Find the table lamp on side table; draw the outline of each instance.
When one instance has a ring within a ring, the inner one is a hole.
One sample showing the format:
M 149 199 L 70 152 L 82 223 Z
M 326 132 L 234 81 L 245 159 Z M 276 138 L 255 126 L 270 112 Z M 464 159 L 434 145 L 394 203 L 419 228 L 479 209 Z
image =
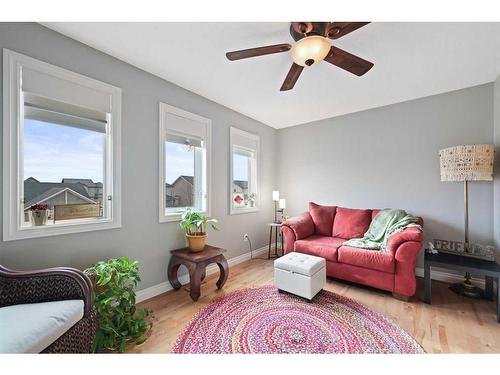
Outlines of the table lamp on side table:
M 272 192 L 272 196 L 274 203 L 275 206 L 274 211 L 274 223 L 281 223 L 281 222 L 278 218 L 278 213 L 282 213 L 282 217 L 284 215 L 284 211 L 286 207 L 286 203 L 285 199 L 281 198 L 280 200 L 280 196 L 279 191 L 274 191 Z
M 464 182 L 464 232 L 465 252 L 469 252 L 468 204 L 468 181 L 493 181 L 493 175 L 494 145 L 486 144 L 478 144 L 476 145 L 461 145 L 447 148 L 440 150 L 440 169 L 441 181 L 445 181 Z M 471 283 L 471 275 L 467 271 L 464 282 L 453 285 L 449 288 L 459 294 L 474 298 L 478 298 L 482 296 L 482 290 Z

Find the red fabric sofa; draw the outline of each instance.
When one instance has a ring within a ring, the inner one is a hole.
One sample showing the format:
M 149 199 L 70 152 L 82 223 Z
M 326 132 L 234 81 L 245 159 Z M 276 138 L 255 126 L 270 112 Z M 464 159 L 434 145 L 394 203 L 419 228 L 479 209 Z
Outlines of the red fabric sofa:
M 415 227 L 410 227 L 390 237 L 387 244 L 387 252 L 370 250 L 345 246 L 342 244 L 348 239 L 362 237 L 368 229 L 372 219 L 377 215 L 380 209 L 354 209 L 331 206 L 321 206 L 314 203 L 309 203 L 309 212 L 287 220 L 282 225 L 282 231 L 285 242 L 285 254 L 294 251 L 322 257 L 326 259 L 326 268 L 328 276 L 374 287 L 392 292 L 394 296 L 407 299 L 415 293 L 416 288 L 415 269 L 417 256 L 422 246 L 422 231 Z M 423 225 L 423 220 L 419 218 L 420 224 Z

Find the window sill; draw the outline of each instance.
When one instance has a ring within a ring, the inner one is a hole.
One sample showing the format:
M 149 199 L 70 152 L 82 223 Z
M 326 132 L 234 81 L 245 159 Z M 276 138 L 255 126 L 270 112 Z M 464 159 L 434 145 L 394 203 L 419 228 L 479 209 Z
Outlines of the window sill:
M 252 213 L 260 211 L 258 207 L 254 207 L 256 208 L 237 209 L 231 209 L 230 211 L 230 215 L 236 215 L 241 214 Z
M 176 222 L 181 220 L 181 213 L 177 214 L 172 214 L 161 216 L 159 219 L 159 223 Z
M 67 234 L 71 234 L 102 230 L 121 228 L 121 222 L 108 220 L 104 220 L 102 221 L 80 221 L 73 223 L 68 223 L 51 225 L 37 226 L 28 226 L 17 229 L 11 233 L 6 233 L 4 236 L 3 241 L 7 241 L 54 236 Z
M 180 221 L 181 220 L 182 212 L 178 212 L 180 213 L 171 213 L 165 214 L 159 217 L 159 223 L 176 222 Z M 210 217 L 210 214 L 206 211 L 200 213 L 208 217 Z

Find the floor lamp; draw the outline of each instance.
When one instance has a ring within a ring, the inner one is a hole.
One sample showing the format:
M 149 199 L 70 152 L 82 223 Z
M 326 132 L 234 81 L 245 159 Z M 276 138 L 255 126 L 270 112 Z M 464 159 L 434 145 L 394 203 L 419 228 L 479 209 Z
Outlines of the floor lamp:
M 476 145 L 461 145 L 447 148 L 440 150 L 440 169 L 441 181 L 464 182 L 464 234 L 465 252 L 469 252 L 468 188 L 468 181 L 493 181 L 494 145 L 484 144 Z M 459 294 L 471 297 L 478 298 L 482 296 L 482 290 L 471 283 L 471 276 L 467 271 L 464 282 L 453 285 L 449 288 Z

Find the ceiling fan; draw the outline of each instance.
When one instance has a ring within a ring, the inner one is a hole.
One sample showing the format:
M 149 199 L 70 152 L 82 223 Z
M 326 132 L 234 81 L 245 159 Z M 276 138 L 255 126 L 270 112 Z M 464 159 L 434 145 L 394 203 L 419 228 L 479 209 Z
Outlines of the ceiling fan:
M 283 52 L 290 51 L 293 61 L 292 65 L 281 87 L 280 91 L 285 91 L 293 88 L 301 73 L 305 66 L 310 66 L 323 60 L 343 69 L 358 76 L 362 76 L 372 68 L 374 64 L 359 57 L 351 54 L 341 49 L 331 45 L 327 38 L 335 40 L 364 26 L 370 22 L 292 22 L 290 26 L 290 33 L 296 43 L 292 45 L 285 43 L 230 52 L 226 53 L 226 57 L 231 61 Z

